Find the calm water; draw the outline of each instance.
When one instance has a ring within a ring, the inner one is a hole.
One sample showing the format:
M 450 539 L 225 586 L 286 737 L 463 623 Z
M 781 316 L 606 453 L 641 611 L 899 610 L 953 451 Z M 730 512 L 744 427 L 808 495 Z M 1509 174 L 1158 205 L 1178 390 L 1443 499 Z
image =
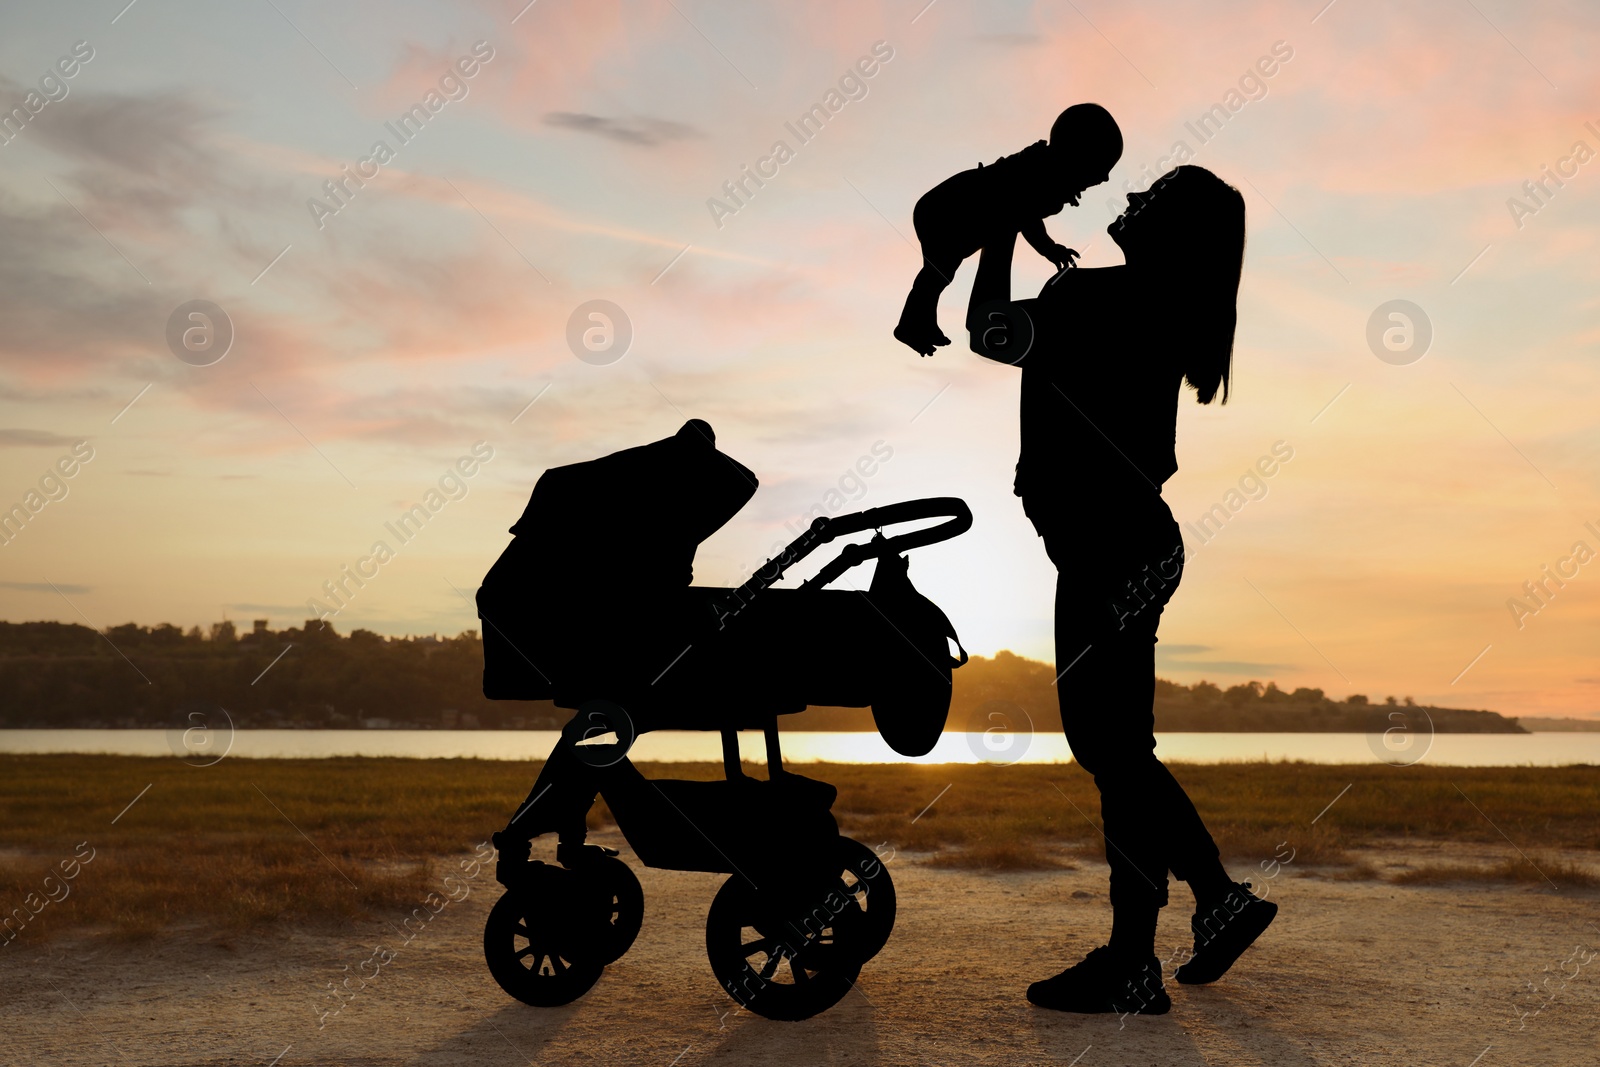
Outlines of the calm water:
M 187 755 L 191 762 L 217 758 L 313 758 L 347 756 L 523 760 L 544 758 L 559 736 L 557 731 L 339 730 L 215 730 L 206 735 L 158 730 L 0 730 L 0 753 L 97 753 L 148 756 Z M 1600 733 L 1552 733 L 1517 734 L 1444 734 L 1406 738 L 1386 750 L 1382 739 L 1361 734 L 1259 733 L 1159 733 L 1157 753 L 1164 759 L 1205 763 L 1263 759 L 1345 764 L 1377 762 L 1470 766 L 1600 764 Z M 911 760 L 896 754 L 873 732 L 795 732 L 782 735 L 784 759 L 791 762 L 889 763 L 1068 762 L 1071 756 L 1060 734 L 986 736 L 982 734 L 946 733 L 931 754 Z M 663 731 L 643 735 L 630 753 L 636 760 L 669 762 L 720 761 L 720 742 L 716 733 Z M 765 757 L 760 733 L 741 734 L 744 757 L 759 761 Z

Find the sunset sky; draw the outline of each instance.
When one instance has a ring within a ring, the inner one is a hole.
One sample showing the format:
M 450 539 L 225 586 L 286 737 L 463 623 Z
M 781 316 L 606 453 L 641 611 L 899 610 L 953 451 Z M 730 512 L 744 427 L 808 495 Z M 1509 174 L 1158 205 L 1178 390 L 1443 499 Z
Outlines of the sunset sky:
M 1600 12 L 1591 4 L 1473 0 L 1272 4 L 869 2 L 793 5 L 696 0 L 373 3 L 75 0 L 0 13 L 0 109 L 18 108 L 0 146 L 0 510 L 45 501 L 0 550 L 0 619 L 205 624 L 224 617 L 298 627 L 312 598 L 383 539 L 396 551 L 334 621 L 340 632 L 453 633 L 479 625 L 468 602 L 543 469 L 665 436 L 696 416 L 763 482 L 752 504 L 700 550 L 697 582 L 734 585 L 843 481 L 862 508 L 925 495 L 962 495 L 977 516 L 970 534 L 912 557 L 912 579 L 948 611 L 969 650 L 1051 658 L 1052 566 L 1009 489 L 1017 448 L 1017 372 L 953 347 L 922 360 L 889 335 L 919 261 L 910 221 L 916 198 L 949 175 L 1037 141 L 1067 104 L 1097 100 L 1121 122 L 1127 149 L 1108 182 L 1046 225 L 1090 267 L 1121 262 L 1104 227 L 1177 142 L 1244 193 L 1249 218 L 1232 401 L 1223 407 L 1182 403 L 1169 504 L 1186 525 L 1220 504 L 1229 516 L 1209 542 L 1194 534 L 1184 584 L 1163 619 L 1157 671 L 1180 682 L 1257 680 L 1519 714 L 1600 715 L 1600 480 Z M 168 350 L 168 316 L 193 299 L 221 306 L 236 334 L 224 359 L 196 367 Z M 597 298 L 624 309 L 633 339 L 620 361 L 585 363 L 567 345 L 569 315 Z M 1411 300 L 1431 322 L 1431 347 L 1411 363 L 1379 360 L 1367 340 L 1371 315 L 1389 300 Z M 384 529 L 479 444 L 493 453 L 403 546 Z M 737 205 L 722 190 L 780 142 L 792 157 Z M 945 332 L 957 335 L 974 265 L 965 265 L 941 303 Z M 804 143 L 788 128 L 834 90 L 842 106 Z M 432 91 L 437 108 L 407 141 L 390 128 Z M 1052 269 L 1022 246 L 1017 287 L 1032 292 Z M 1184 345 L 1182 321 L 1128 322 L 1130 343 L 1151 331 Z M 1275 447 L 1293 456 L 1230 500 L 1249 470 Z M 323 187 L 361 169 L 369 176 L 338 205 Z M 1203 144 L 1192 128 L 1216 104 L 1228 118 Z M 857 482 L 846 472 L 875 449 L 890 456 Z M 819 636 L 809 655 L 862 655 Z

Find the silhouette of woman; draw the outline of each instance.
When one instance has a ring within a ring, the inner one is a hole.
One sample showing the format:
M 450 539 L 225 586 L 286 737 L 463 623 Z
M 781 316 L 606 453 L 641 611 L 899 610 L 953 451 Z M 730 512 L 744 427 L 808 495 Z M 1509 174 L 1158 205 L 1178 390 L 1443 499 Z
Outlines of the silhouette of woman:
M 1153 945 L 1158 912 L 1167 901 L 1167 872 L 1188 883 L 1196 899 L 1194 955 L 1175 974 L 1182 984 L 1218 979 L 1269 924 L 1277 909 L 1228 877 L 1213 840 L 1188 796 L 1153 752 L 1154 645 L 1159 617 L 1179 582 L 1184 560 L 1181 534 L 1159 490 L 1177 468 L 1174 448 L 1177 401 L 1185 381 L 1203 404 L 1228 395 L 1244 241 L 1244 202 L 1238 191 L 1201 167 L 1182 166 L 1161 177 L 1146 193 L 1129 193 L 1127 210 L 1107 228 L 1124 253 L 1124 266 L 1061 271 L 1034 300 L 1010 302 L 1010 267 L 1016 234 L 1000 234 L 983 249 L 968 316 L 972 349 L 987 358 L 1021 367 L 1021 449 L 1014 489 L 1059 573 L 1055 605 L 1057 683 L 1064 730 L 1077 763 L 1093 775 L 1100 794 L 1114 918 L 1110 941 L 1061 974 L 1029 986 L 1028 999 L 1039 1006 L 1075 1012 L 1164 1013 L 1171 1007 Z

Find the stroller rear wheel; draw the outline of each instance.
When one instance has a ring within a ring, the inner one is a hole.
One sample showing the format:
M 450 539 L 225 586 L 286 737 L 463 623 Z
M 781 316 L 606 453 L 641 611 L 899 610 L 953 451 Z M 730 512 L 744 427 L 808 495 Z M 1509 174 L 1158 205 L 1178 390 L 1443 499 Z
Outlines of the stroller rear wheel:
M 514 998 L 533 1006 L 555 1006 L 569 1003 L 585 994 L 598 980 L 605 967 L 587 924 L 571 922 L 571 900 L 585 891 L 572 872 L 540 864 L 537 874 L 503 895 L 491 909 L 484 931 L 484 952 L 489 971 L 501 988 Z
M 869 936 L 867 915 L 843 886 L 817 895 L 814 907 L 808 909 L 756 889 L 742 876 L 734 875 L 719 890 L 708 913 L 706 933 L 707 950 L 712 969 L 726 991 L 743 1006 L 767 1018 L 789 1021 L 806 1019 L 832 1006 L 846 995 L 858 976 Z
M 586 884 L 585 896 L 594 902 L 594 911 L 588 918 L 597 928 L 592 934 L 593 956 L 602 964 L 609 964 L 621 958 L 633 944 L 642 926 L 644 901 L 642 888 L 637 878 L 627 864 L 613 856 L 603 855 L 585 861 L 574 870 Z

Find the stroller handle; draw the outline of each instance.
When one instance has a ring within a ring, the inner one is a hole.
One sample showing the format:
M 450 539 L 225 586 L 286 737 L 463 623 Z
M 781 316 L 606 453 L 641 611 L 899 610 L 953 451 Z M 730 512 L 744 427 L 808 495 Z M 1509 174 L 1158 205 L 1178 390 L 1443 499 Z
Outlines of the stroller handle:
M 712 604 L 719 630 L 758 593 L 780 580 L 788 568 L 834 538 L 869 529 L 881 530 L 870 542 L 847 545 L 836 558 L 800 587 L 821 588 L 861 562 L 948 540 L 970 529 L 973 515 L 965 501 L 954 497 L 935 497 L 902 502 L 835 517 L 819 516 L 804 533 L 761 567 L 740 587 Z M 880 533 L 883 526 L 943 516 L 947 521 L 925 529 L 887 538 Z
M 969 506 L 958 497 L 927 498 L 888 505 L 834 518 L 820 517 L 811 526 L 818 536 L 817 544 L 824 544 L 838 536 L 915 520 L 947 516 L 947 521 L 932 527 L 886 538 L 880 533 L 869 542 L 847 545 L 838 556 L 801 587 L 818 588 L 825 586 L 853 567 L 867 560 L 884 557 L 953 538 L 968 530 L 973 523 Z

